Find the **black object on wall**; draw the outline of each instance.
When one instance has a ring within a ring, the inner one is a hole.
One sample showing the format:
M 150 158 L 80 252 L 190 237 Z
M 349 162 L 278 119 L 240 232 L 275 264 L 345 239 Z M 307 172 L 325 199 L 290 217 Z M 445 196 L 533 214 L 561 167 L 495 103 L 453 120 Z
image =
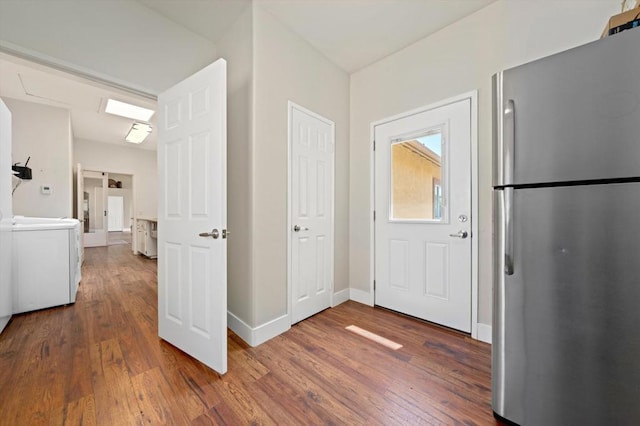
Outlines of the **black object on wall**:
M 32 169 L 26 166 L 30 160 L 29 156 L 24 166 L 18 166 L 19 162 L 12 165 L 12 171 L 17 172 L 16 176 L 21 179 L 24 180 L 31 180 L 32 178 Z

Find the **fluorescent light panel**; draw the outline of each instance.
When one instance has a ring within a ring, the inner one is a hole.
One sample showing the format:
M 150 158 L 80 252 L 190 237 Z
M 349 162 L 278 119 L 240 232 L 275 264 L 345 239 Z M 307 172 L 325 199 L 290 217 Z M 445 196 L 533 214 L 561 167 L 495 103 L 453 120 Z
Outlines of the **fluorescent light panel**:
M 145 108 L 123 102 L 117 101 L 112 99 L 108 99 L 105 111 L 110 114 L 116 115 L 132 119 L 144 121 L 148 121 L 153 115 L 156 111 Z
M 128 142 L 137 144 L 142 143 L 147 136 L 151 133 L 152 127 L 148 124 L 135 122 L 132 126 L 125 139 Z

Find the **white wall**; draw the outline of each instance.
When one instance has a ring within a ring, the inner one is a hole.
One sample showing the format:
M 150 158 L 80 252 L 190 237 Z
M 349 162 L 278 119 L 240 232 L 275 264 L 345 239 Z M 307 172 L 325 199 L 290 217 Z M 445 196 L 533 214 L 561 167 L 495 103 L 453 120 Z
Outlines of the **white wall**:
M 619 0 L 547 1 L 519 1 L 501 0 L 454 24 L 362 70 L 351 75 L 350 138 L 350 281 L 352 288 L 368 292 L 370 285 L 370 259 L 371 241 L 369 231 L 371 214 L 370 185 L 370 124 L 375 121 L 475 89 L 479 90 L 479 192 L 479 281 L 479 323 L 491 324 L 491 149 L 491 76 L 497 71 L 517 65 L 597 39 L 610 16 L 619 10 Z
M 253 117 L 252 109 L 253 93 L 253 16 L 252 7 L 248 7 L 217 44 L 219 56 L 227 60 L 227 90 L 228 95 L 227 108 L 227 144 L 228 228 L 232 233 L 228 241 L 228 311 L 246 324 L 253 324 L 253 307 L 255 303 L 253 296 L 253 254 L 251 220 L 253 206 L 251 196 L 252 166 L 252 139 Z
M 90 74 L 153 94 L 157 94 L 212 62 L 216 57 L 215 45 L 133 0 L 103 1 L 63 0 L 31 0 L 27 1 L 0 1 L 0 48 L 8 49 L 46 59 L 56 64 L 75 68 Z
M 157 160 L 155 151 L 85 140 L 77 139 L 74 146 L 74 153 L 75 161 L 80 164 L 84 170 L 104 171 L 112 173 L 134 175 L 134 190 L 133 195 L 136 215 L 144 217 L 157 217 L 157 194 L 158 190 L 157 179 Z
M 252 194 L 253 198 L 253 216 L 254 296 L 255 304 L 254 325 L 264 324 L 287 313 L 287 190 L 288 147 L 287 110 L 289 100 L 313 111 L 335 122 L 336 128 L 335 179 L 335 290 L 339 291 L 349 286 L 348 273 L 349 267 L 348 238 L 349 96 L 349 76 L 302 39 L 289 30 L 262 8 L 258 1 L 254 7 L 254 122 Z
M 48 217 L 71 217 L 73 209 L 72 190 L 71 148 L 72 138 L 70 131 L 70 115 L 69 110 L 7 98 L 3 98 L 12 114 L 13 144 L 12 164 L 18 162 L 24 165 L 28 157 L 32 157 L 27 165 L 32 169 L 32 180 L 24 180 L 16 190 L 13 197 L 13 215 Z M 49 185 L 52 189 L 52 193 L 48 195 L 41 194 L 41 185 Z
M 279 318 L 288 328 L 287 307 L 287 165 L 288 157 L 287 112 L 288 100 L 294 101 L 336 122 L 336 218 L 335 291 L 348 289 L 348 76 L 295 34 L 287 29 L 255 2 L 231 28 L 217 46 L 218 54 L 228 61 L 228 226 L 233 233 L 228 246 L 228 309 L 233 318 L 229 324 L 237 333 L 254 342 L 263 338 L 245 334 L 247 326 L 254 331 Z M 245 324 L 236 331 L 237 319 Z

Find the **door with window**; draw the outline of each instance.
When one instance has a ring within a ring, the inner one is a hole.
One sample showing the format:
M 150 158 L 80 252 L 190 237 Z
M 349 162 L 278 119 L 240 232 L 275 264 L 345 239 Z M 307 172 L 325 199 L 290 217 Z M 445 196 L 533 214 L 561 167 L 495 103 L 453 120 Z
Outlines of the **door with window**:
M 471 332 L 471 99 L 463 100 L 408 115 L 375 126 L 375 304 L 465 332 Z

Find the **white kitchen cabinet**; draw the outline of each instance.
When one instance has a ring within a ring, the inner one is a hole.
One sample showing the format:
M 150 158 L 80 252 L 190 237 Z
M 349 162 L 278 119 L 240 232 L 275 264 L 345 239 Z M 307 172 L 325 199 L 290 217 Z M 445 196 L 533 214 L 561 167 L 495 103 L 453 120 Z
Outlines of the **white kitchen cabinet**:
M 149 218 L 137 218 L 136 223 L 136 251 L 150 258 L 157 258 L 157 219 Z

